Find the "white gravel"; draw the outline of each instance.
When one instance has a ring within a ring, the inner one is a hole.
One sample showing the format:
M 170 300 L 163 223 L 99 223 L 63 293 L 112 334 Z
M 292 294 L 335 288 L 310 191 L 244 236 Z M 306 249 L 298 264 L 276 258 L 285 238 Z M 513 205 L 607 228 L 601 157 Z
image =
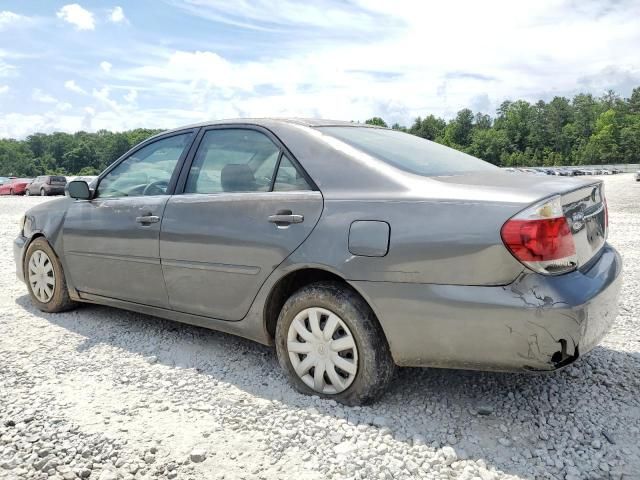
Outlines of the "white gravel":
M 374 406 L 351 408 L 294 393 L 286 382 L 271 349 L 229 335 L 105 307 L 87 306 L 65 314 L 43 314 L 30 305 L 26 287 L 15 278 L 11 246 L 24 210 L 47 199 L 0 196 L 0 312 L 0 478 L 85 478 L 105 480 L 123 478 L 251 479 L 350 479 L 460 478 L 465 479 L 530 478 L 584 479 L 589 478 L 640 478 L 640 185 L 629 174 L 605 177 L 610 210 L 611 241 L 623 255 L 626 269 L 621 311 L 614 328 L 600 347 L 568 369 L 548 375 L 501 374 L 427 369 L 401 369 L 387 396 Z

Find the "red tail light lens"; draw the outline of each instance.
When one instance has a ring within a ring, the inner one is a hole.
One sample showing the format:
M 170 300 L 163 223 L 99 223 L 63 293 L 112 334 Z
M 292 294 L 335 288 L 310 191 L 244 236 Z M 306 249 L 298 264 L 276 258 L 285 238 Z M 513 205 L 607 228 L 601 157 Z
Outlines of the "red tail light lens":
M 562 211 L 560 196 L 551 199 L 532 206 L 506 222 L 501 229 L 501 236 L 505 245 L 514 256 L 518 260 L 529 268 L 539 273 L 552 274 L 566 273 L 576 268 L 577 262 L 575 246 L 572 233 Z

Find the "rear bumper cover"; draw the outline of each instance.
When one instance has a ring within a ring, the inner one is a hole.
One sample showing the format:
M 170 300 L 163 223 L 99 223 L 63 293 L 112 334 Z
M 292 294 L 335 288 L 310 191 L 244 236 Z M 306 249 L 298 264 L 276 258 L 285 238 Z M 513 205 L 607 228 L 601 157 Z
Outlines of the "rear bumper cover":
M 622 280 L 622 263 L 619 254 L 606 243 L 598 260 L 585 272 L 578 271 L 554 277 L 525 272 L 513 284 L 492 287 L 441 285 L 356 281 L 352 283 L 372 305 L 386 334 L 395 363 L 404 366 L 424 366 L 506 371 L 529 371 L 554 370 L 568 364 L 594 347 L 610 329 L 617 315 L 618 297 Z

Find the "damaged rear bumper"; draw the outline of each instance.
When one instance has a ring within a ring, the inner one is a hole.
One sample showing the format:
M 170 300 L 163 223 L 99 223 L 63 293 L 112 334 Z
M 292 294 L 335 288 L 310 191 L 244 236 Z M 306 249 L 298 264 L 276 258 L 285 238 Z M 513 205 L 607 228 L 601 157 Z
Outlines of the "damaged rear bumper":
M 557 276 L 547 276 L 525 272 L 512 284 L 494 287 L 438 285 L 380 282 L 351 282 L 371 304 L 386 334 L 395 363 L 402 366 L 423 366 L 508 371 L 548 371 L 563 367 L 593 348 L 609 330 L 617 316 L 618 298 L 622 280 L 622 263 L 619 255 L 610 245 L 605 245 L 597 261 L 586 270 Z

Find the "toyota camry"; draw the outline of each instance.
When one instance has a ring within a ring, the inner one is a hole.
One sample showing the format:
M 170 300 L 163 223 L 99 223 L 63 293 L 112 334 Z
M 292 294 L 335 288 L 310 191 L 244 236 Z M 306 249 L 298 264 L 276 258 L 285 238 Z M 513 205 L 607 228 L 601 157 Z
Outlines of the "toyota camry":
M 69 182 L 67 197 L 40 204 L 26 212 L 14 248 L 17 276 L 26 283 L 33 304 L 44 312 L 60 312 L 85 302 L 122 308 L 236 334 L 275 347 L 278 359 L 291 384 L 302 392 L 353 404 L 370 402 L 384 392 L 397 365 L 507 371 L 552 371 L 572 363 L 593 348 L 607 332 L 616 316 L 622 265 L 618 253 L 607 243 L 608 221 L 605 194 L 601 179 L 514 175 L 476 158 L 407 133 L 366 125 L 332 121 L 289 119 L 245 119 L 205 123 L 165 132 L 141 143 L 108 167 L 90 186 L 82 181 Z

